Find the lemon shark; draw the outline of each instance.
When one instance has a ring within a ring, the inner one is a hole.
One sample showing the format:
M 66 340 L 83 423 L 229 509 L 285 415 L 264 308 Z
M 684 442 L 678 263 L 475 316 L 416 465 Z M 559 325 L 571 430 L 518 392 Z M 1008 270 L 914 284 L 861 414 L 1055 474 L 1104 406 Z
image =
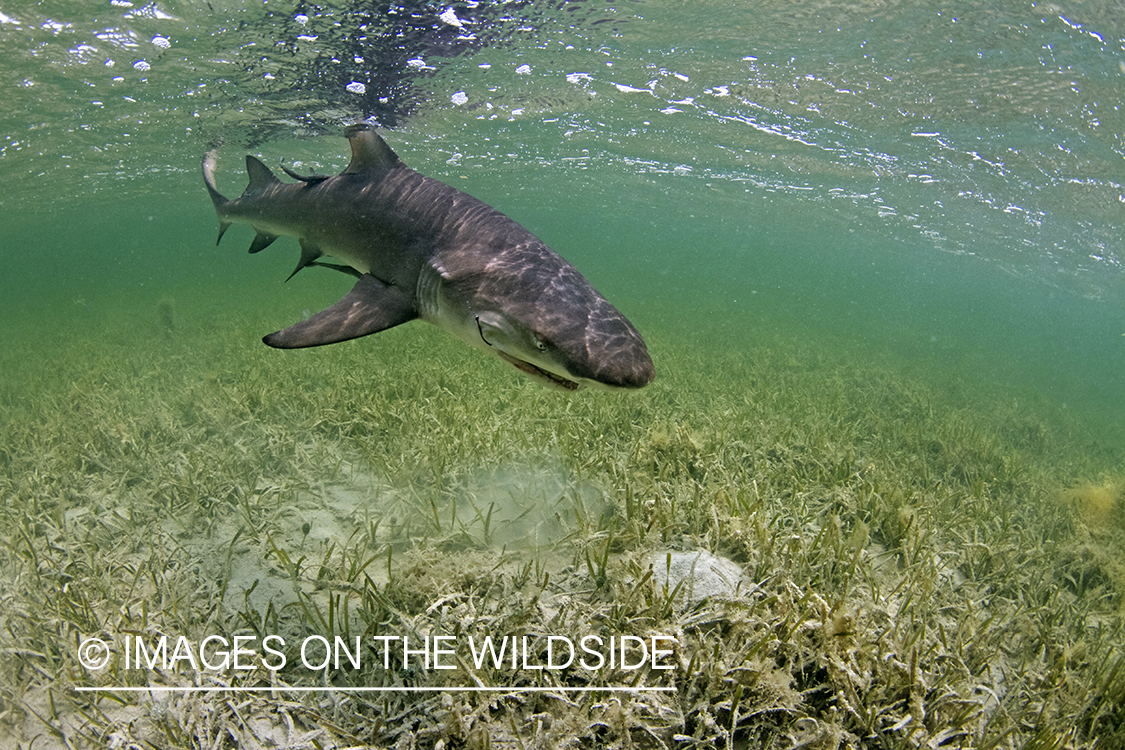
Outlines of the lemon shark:
M 483 202 L 407 167 L 375 131 L 360 123 L 347 129 L 352 157 L 340 175 L 299 175 L 283 165 L 282 170 L 297 182 L 283 182 L 256 157 L 246 156 L 249 185 L 240 197 L 229 200 L 218 191 L 215 180 L 216 150 L 203 156 L 203 176 L 220 221 L 219 241 L 232 223 L 247 223 L 257 231 L 249 251 L 256 254 L 283 235 L 297 237 L 302 252 L 292 275 L 309 266 L 323 266 L 358 277 L 352 290 L 332 306 L 290 327 L 263 337 L 268 346 L 285 349 L 325 345 L 373 334 L 418 318 L 438 326 L 470 345 L 494 355 L 544 385 L 569 391 L 589 386 L 613 389 L 639 389 L 654 380 L 654 366 L 640 333 L 578 271 L 524 227 Z M 325 255 L 340 262 L 322 262 Z

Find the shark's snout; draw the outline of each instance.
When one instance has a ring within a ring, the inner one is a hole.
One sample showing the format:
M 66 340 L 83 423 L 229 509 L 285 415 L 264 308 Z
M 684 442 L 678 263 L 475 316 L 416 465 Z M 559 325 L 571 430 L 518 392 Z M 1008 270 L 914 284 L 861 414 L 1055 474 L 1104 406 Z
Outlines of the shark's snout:
M 611 387 L 629 389 L 641 388 L 652 382 L 655 376 L 655 369 L 650 356 L 642 343 L 631 343 L 614 353 L 609 354 L 599 378 L 600 382 Z
M 584 345 L 586 364 L 590 371 L 590 378 L 608 387 L 630 389 L 640 388 L 651 382 L 655 376 L 654 365 L 641 336 L 628 320 L 607 301 L 603 300 L 592 311 L 587 325 Z

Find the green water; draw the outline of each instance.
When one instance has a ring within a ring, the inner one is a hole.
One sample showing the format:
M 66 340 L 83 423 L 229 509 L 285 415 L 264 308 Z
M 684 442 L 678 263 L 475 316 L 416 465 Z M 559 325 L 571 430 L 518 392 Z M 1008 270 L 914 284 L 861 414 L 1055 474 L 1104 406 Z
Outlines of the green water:
M 383 17 L 332 3 L 301 9 L 279 3 L 215 6 L 213 14 L 191 4 L 120 4 L 80 11 L 47 3 L 6 15 L 0 29 L 6 85 L 0 165 L 4 178 L 2 303 L 6 325 L 54 330 L 75 315 L 96 315 L 99 302 L 149 295 L 254 295 L 278 280 L 284 243 L 267 260 L 241 257 L 238 237 L 218 251 L 210 247 L 214 226 L 198 174 L 198 156 L 213 142 L 225 143 L 219 181 L 232 193 L 241 188 L 243 151 L 320 170 L 338 169 L 347 160 L 341 127 L 372 112 L 372 101 L 340 87 L 400 76 L 379 116 L 397 126 L 388 136 L 408 164 L 490 201 L 537 232 L 614 299 L 625 299 L 643 329 L 648 302 L 675 300 L 686 331 L 744 317 L 747 328 L 793 318 L 827 336 L 860 340 L 937 368 L 968 366 L 980 375 L 1118 416 L 1125 405 L 1125 289 L 1121 257 L 1123 23 L 1115 7 L 968 4 L 944 13 L 923 4 L 880 7 L 791 4 L 772 6 L 579 3 L 554 11 L 528 3 L 498 14 L 492 7 L 462 8 L 462 29 L 428 16 L 413 24 L 477 38 L 449 59 L 416 35 L 387 42 Z M 290 284 L 295 295 L 319 281 L 302 278 Z
M 147 627 L 244 630 L 254 615 L 269 621 L 268 598 L 232 599 L 261 570 L 262 592 L 279 591 L 283 556 L 383 555 L 496 549 L 481 513 L 456 537 L 457 509 L 494 496 L 556 494 L 577 572 L 599 552 L 638 556 L 654 548 L 707 548 L 737 557 L 771 595 L 761 632 L 787 628 L 805 590 L 854 609 L 860 641 L 877 644 L 883 667 L 916 659 L 937 694 L 1003 697 L 1006 714 L 980 709 L 972 737 L 1025 742 L 1073 729 L 1085 748 L 1108 726 L 1125 738 L 1125 687 L 1098 669 L 1120 657 L 1123 526 L 1058 502 L 1064 488 L 1089 482 L 1121 491 L 1125 457 L 1125 9 L 1114 3 L 773 2 L 465 3 L 380 7 L 335 2 L 120 2 L 0 5 L 0 343 L 0 482 L 6 523 L 3 538 L 5 647 L 47 656 L 33 668 L 1 662 L 0 706 L 18 706 L 0 729 L 29 742 L 46 703 L 32 688 L 79 673 L 67 654 L 78 634 Z M 523 224 L 578 267 L 646 336 L 658 379 L 640 393 L 551 393 L 420 321 L 348 344 L 299 352 L 270 351 L 258 339 L 336 301 L 352 280 L 314 267 L 283 283 L 299 253 L 291 238 L 249 256 L 250 229 L 235 226 L 216 248 L 217 222 L 200 175 L 200 155 L 219 146 L 218 187 L 229 196 L 245 187 L 244 154 L 306 173 L 335 174 L 349 159 L 343 128 L 363 118 L 375 123 L 408 166 L 481 198 Z M 800 714 L 853 733 L 898 732 L 906 689 L 873 666 L 869 696 L 891 705 L 881 726 L 816 702 L 816 672 L 795 656 L 773 655 L 805 697 Z M 406 594 L 395 589 L 388 555 L 380 617 L 430 617 L 448 579 L 487 562 L 443 559 Z M 893 556 L 901 581 L 874 561 L 861 597 L 851 576 L 871 533 L 871 561 Z M 730 680 L 701 697 L 681 685 L 683 706 L 737 704 Z M 1038 735 L 1039 706 L 1063 684 L 1109 697 L 1063 696 Z M 577 601 L 597 587 L 553 568 L 554 586 Z M 1005 660 L 968 654 L 972 643 L 1017 643 Z M 61 576 L 78 581 L 61 598 L 97 591 L 84 606 L 52 600 Z M 955 724 L 928 694 L 931 739 Z M 631 592 L 635 570 L 610 584 Z M 775 736 L 803 736 L 795 723 Z M 248 577 L 231 574 L 234 554 Z

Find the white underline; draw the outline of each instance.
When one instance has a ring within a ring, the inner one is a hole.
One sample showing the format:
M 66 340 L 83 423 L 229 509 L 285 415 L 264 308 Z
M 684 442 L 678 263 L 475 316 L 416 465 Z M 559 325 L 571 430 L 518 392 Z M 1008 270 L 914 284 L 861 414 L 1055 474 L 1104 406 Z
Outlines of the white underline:
M 419 686 L 415 687 L 388 687 L 370 686 L 348 687 L 196 687 L 153 686 L 84 687 L 79 686 L 73 689 L 78 692 L 175 692 L 186 693 L 237 692 L 241 693 L 264 692 L 316 693 L 321 692 L 501 692 L 509 693 L 528 692 L 613 692 L 633 693 L 654 692 L 674 692 L 676 687 L 615 687 L 611 686 L 547 687 L 543 686 L 527 687 L 452 686 L 446 687 Z

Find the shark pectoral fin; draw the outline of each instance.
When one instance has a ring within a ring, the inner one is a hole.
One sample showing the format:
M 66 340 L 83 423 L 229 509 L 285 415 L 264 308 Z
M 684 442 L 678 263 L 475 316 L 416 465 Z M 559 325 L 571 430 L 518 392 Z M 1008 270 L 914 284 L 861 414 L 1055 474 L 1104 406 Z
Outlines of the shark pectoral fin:
M 296 268 L 292 272 L 286 280 L 287 281 L 293 277 L 298 272 L 324 255 L 323 251 L 312 241 L 305 239 L 301 239 L 300 242 L 302 252 Z
M 251 255 L 259 252 L 267 247 L 277 239 L 279 235 L 258 231 L 248 251 Z
M 418 315 L 412 298 L 396 287 L 388 285 L 368 274 L 363 274 L 351 291 L 335 304 L 315 315 L 291 327 L 264 337 L 263 342 L 272 347 L 285 349 L 309 347 L 341 342 L 378 332 L 415 319 Z

